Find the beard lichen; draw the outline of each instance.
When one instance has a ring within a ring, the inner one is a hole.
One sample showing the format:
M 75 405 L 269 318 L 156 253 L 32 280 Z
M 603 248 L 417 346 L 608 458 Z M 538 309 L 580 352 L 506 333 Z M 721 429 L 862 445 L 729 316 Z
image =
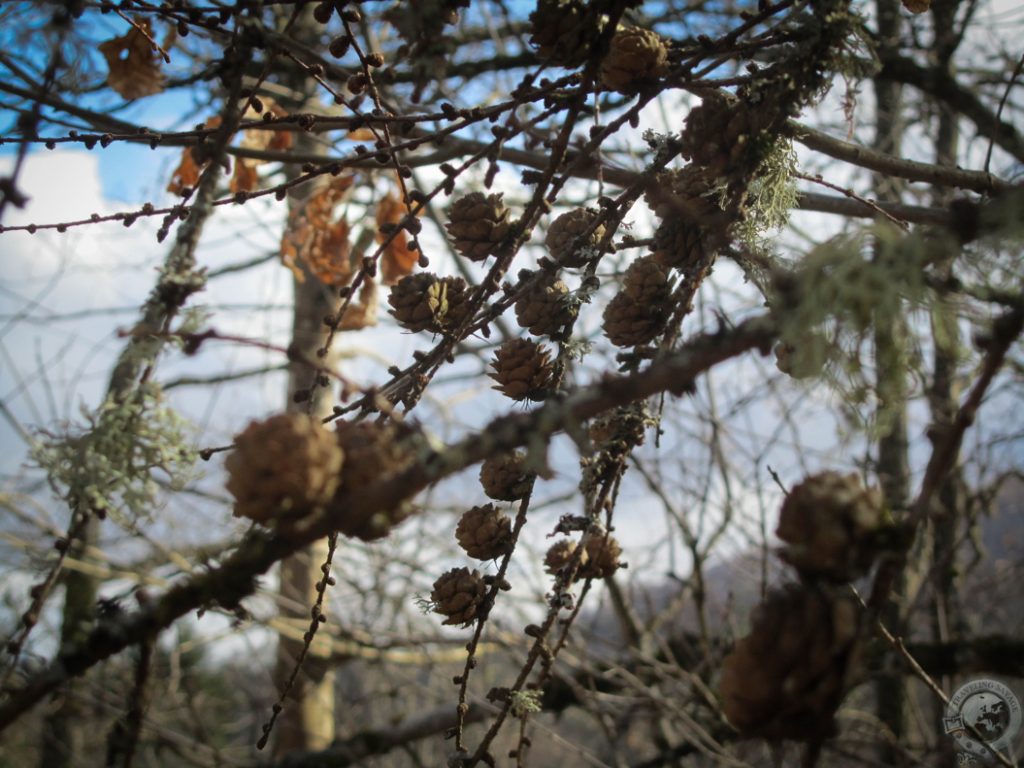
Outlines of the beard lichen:
M 160 488 L 156 473 L 162 473 L 171 489 L 180 488 L 190 476 L 197 455 L 187 422 L 164 401 L 159 385 L 151 382 L 142 385 L 128 398 L 121 400 L 109 396 L 94 412 L 82 408 L 84 424 L 69 425 L 60 433 L 41 432 L 31 450 L 32 460 L 45 471 L 52 489 L 74 507 L 103 517 L 110 516 L 118 523 L 130 524 L 149 515 L 156 505 Z
M 789 222 L 789 211 L 797 207 L 799 196 L 794 177 L 798 169 L 797 155 L 791 141 L 779 139 L 771 146 L 763 160 L 754 179 L 748 187 L 744 202 L 744 217 L 734 225 L 733 234 L 748 247 L 755 250 L 763 248 L 762 239 L 767 233 L 781 229 Z M 726 196 L 721 194 L 723 201 Z

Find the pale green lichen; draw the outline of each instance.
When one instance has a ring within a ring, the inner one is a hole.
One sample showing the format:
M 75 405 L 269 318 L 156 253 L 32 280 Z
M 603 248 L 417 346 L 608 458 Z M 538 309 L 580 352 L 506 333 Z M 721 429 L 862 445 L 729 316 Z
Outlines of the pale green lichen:
M 31 450 L 32 458 L 46 473 L 53 489 L 73 505 L 100 515 L 109 515 L 119 522 L 129 524 L 150 514 L 156 505 L 159 492 L 158 473 L 163 475 L 171 489 L 181 488 L 188 478 L 197 456 L 188 425 L 163 399 L 159 385 L 147 383 L 137 389 L 133 396 L 123 401 L 108 397 L 93 413 L 83 408 L 84 425 L 71 425 L 62 434 L 42 433 Z
M 534 690 L 520 690 L 518 691 L 512 691 L 509 695 L 511 712 L 514 717 L 521 718 L 533 713 L 537 713 L 541 711 L 541 692 Z
M 794 177 L 798 169 L 797 155 L 790 140 L 779 140 L 772 145 L 759 168 L 757 176 L 749 186 L 744 206 L 744 218 L 735 225 L 733 232 L 747 246 L 756 249 L 762 247 L 762 239 L 767 233 L 779 230 L 788 223 L 790 210 L 795 209 L 799 196 Z M 727 196 L 722 193 L 721 197 L 724 201 Z
M 788 358 L 783 367 L 809 371 L 818 368 L 835 392 L 844 417 L 859 434 L 884 435 L 905 395 L 886 391 L 886 379 L 879 371 L 913 371 L 920 365 L 917 337 L 906 331 L 906 319 L 915 308 L 926 308 L 935 297 L 927 285 L 927 270 L 936 250 L 921 235 L 907 235 L 890 224 L 878 224 L 833 238 L 812 250 L 797 267 L 777 281 L 777 291 L 771 302 L 780 330 L 781 344 Z M 879 350 L 877 340 L 879 334 L 893 341 Z
M 929 258 L 929 246 L 917 235 L 906 236 L 890 225 L 878 224 L 859 231 L 835 237 L 813 249 L 786 279 L 777 301 L 783 341 L 797 340 L 829 319 L 859 333 L 869 330 L 880 315 L 901 311 L 904 300 L 917 305 L 927 298 L 925 271 Z

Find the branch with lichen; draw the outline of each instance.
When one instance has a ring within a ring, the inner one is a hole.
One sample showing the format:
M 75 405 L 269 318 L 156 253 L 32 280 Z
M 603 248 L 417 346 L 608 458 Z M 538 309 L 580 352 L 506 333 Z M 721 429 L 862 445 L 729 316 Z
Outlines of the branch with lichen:
M 80 647 L 64 650 L 47 668 L 31 676 L 0 705 L 0 732 L 62 683 L 85 672 L 94 665 L 166 627 L 190 611 L 215 603 L 231 608 L 254 590 L 256 577 L 266 572 L 273 564 L 338 528 L 336 516 L 345 515 L 347 525 L 360 516 L 368 517 L 364 510 L 392 509 L 427 486 L 487 458 L 573 428 L 576 424 L 623 404 L 640 400 L 661 392 L 683 393 L 699 375 L 720 363 L 750 351 L 767 352 L 775 338 L 774 322 L 763 315 L 748 320 L 730 330 L 700 335 L 679 350 L 655 362 L 644 371 L 627 376 L 611 376 L 564 399 L 551 401 L 531 412 L 500 417 L 479 432 L 458 443 L 424 455 L 410 468 L 383 476 L 373 484 L 346 492 L 331 514 L 321 512 L 285 536 L 254 529 L 218 567 L 184 581 L 141 606 L 138 611 L 103 619 Z

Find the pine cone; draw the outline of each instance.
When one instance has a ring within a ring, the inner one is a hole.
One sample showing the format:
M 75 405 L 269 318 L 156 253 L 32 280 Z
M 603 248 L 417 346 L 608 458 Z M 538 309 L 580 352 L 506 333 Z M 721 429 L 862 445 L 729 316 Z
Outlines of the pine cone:
M 327 504 L 337 488 L 344 455 L 329 431 L 323 428 L 319 422 L 304 414 L 278 414 L 264 421 L 254 421 L 235 438 L 235 448 L 224 463 L 229 477 L 225 486 L 235 499 L 234 514 L 261 523 L 281 526 L 304 516 L 315 508 Z
M 509 517 L 491 504 L 473 507 L 463 514 L 457 526 L 456 539 L 469 556 L 481 560 L 488 560 L 502 557 L 511 551 L 512 542 L 511 521 Z
M 594 258 L 595 250 L 605 233 L 604 224 L 598 224 L 586 238 L 580 237 L 591 228 L 600 215 L 597 211 L 585 208 L 576 208 L 557 217 L 551 224 L 545 238 L 545 244 L 554 260 L 562 267 L 581 268 Z
M 483 606 L 486 595 L 486 587 L 482 578 L 476 570 L 471 571 L 464 567 L 449 570 L 434 582 L 431 597 L 434 611 L 446 617 L 443 624 L 467 626 L 483 613 Z
M 561 539 L 550 547 L 545 556 L 545 567 L 548 573 L 554 576 L 558 575 L 560 571 L 568 565 L 574 554 L 578 546 L 576 542 L 570 539 Z M 588 558 L 588 554 L 585 550 L 581 556 L 580 569 L 586 565 Z
M 411 428 L 391 422 L 384 424 L 366 421 L 357 422 L 339 421 L 337 425 L 336 441 L 347 459 L 342 469 L 339 492 L 351 491 L 371 485 L 386 475 L 405 470 L 415 459 L 414 432 Z M 409 516 L 414 509 L 410 502 L 404 502 L 396 509 L 351 509 L 343 496 L 336 495 L 330 510 L 335 516 L 339 531 L 345 535 L 367 541 L 383 538 L 391 529 Z
M 673 267 L 685 272 L 704 261 L 708 247 L 708 232 L 723 230 L 720 221 L 721 211 L 712 198 L 709 186 L 701 170 L 693 165 L 689 165 L 682 169 L 658 174 L 656 181 L 645 193 L 645 202 L 662 221 L 655 232 L 653 249 L 655 258 L 667 269 Z
M 627 93 L 641 85 L 661 77 L 667 72 L 668 49 L 655 32 L 638 28 L 626 28 L 617 30 L 611 41 L 609 51 L 601 62 L 600 73 L 602 85 L 607 89 Z
M 667 307 L 647 305 L 636 301 L 623 291 L 616 295 L 607 305 L 603 314 L 604 332 L 610 342 L 616 346 L 624 348 L 648 344 L 664 331 L 668 316 Z
M 502 344 L 496 351 L 492 364 L 494 371 L 489 376 L 497 382 L 496 389 L 514 400 L 528 400 L 539 401 L 545 399 L 551 386 L 553 374 L 553 365 L 548 351 L 536 343 L 526 339 L 512 339 Z
M 587 61 L 606 23 L 606 18 L 595 10 L 590 3 L 579 0 L 538 0 L 536 9 L 530 16 L 532 31 L 531 44 L 537 47 L 540 58 L 552 64 L 572 68 L 578 67 Z
M 404 277 L 390 289 L 388 301 L 392 308 L 390 312 L 403 327 L 413 332 L 426 331 L 437 333 L 453 330 L 459 326 L 469 312 L 467 285 L 461 277 L 439 277 L 431 273 L 418 273 Z
M 234 514 L 262 523 L 279 525 L 305 516 L 315 507 L 327 504 L 337 488 L 344 455 L 331 433 L 315 420 L 303 414 L 280 414 L 263 421 L 255 421 L 234 439 L 234 449 L 224 463 L 227 474 L 227 490 L 234 498 Z
M 609 535 L 596 535 L 589 538 L 585 546 L 587 559 L 578 572 L 578 578 L 586 578 L 603 579 L 612 575 L 621 567 L 620 558 L 622 552 L 619 544 L 615 538 Z
M 535 336 L 547 335 L 554 339 L 560 338 L 565 328 L 575 320 L 576 313 L 569 302 L 569 290 L 565 283 L 552 274 L 545 274 L 515 303 L 515 312 L 519 325 Z M 524 271 L 520 276 L 520 280 L 529 279 L 529 273 Z
M 653 240 L 653 256 L 665 269 L 676 268 L 685 275 L 699 270 L 702 264 L 706 263 L 708 255 L 703 231 L 700 227 L 681 219 L 665 219 L 656 229 Z
M 510 233 L 509 212 L 502 202 L 502 194 L 485 195 L 481 192 L 472 192 L 460 198 L 453 203 L 449 213 L 449 222 L 446 226 L 448 233 L 454 240 L 454 246 L 461 254 L 474 261 L 483 261 Z
M 737 176 L 744 178 L 754 173 L 760 163 L 765 146 L 770 140 L 765 131 L 773 117 L 771 111 L 764 109 L 755 110 L 734 99 L 709 97 L 688 115 L 681 139 L 683 146 L 682 154 L 703 170 L 708 178 L 729 177 Z
M 856 648 L 859 632 L 860 610 L 856 602 L 847 595 L 832 596 L 818 589 L 799 585 L 791 585 L 773 593 L 753 612 L 751 633 L 738 641 L 723 661 L 720 688 L 723 713 L 742 734 L 772 739 L 812 740 L 829 735 L 834 729 L 834 714 L 850 682 L 857 660 Z
M 644 196 L 645 202 L 659 219 L 682 219 L 697 224 L 703 223 L 720 211 L 711 188 L 705 175 L 699 167 L 691 164 L 677 170 L 665 171 L 657 174 L 654 181 L 647 189 Z
M 627 269 L 623 278 L 623 292 L 636 301 L 652 305 L 667 305 L 670 301 L 673 288 L 673 283 L 665 269 L 654 256 L 644 256 L 636 259 Z
M 865 489 L 855 472 L 845 475 L 832 471 L 826 471 L 806 478 L 791 490 L 783 503 L 776 533 L 787 544 L 779 555 L 804 577 L 810 579 L 820 578 L 837 582 L 851 581 L 867 573 L 877 556 L 881 536 L 890 530 L 880 491 L 875 488 Z
M 530 487 L 533 477 L 525 468 L 525 454 L 519 451 L 508 454 L 504 454 L 485 460 L 482 465 L 480 473 L 480 481 L 486 495 L 491 499 L 509 501 L 515 501 L 523 497 Z

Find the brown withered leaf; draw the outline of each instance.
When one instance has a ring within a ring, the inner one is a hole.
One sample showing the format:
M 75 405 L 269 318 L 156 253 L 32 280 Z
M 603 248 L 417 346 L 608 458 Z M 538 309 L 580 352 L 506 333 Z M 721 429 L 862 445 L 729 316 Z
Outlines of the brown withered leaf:
M 377 325 L 378 292 L 376 282 L 370 278 L 365 278 L 360 289 L 358 300 L 351 303 L 345 311 L 338 326 L 338 330 L 346 331 L 355 330 Z
M 230 192 L 235 193 L 241 191 L 250 192 L 258 188 L 259 182 L 259 176 L 256 170 L 257 166 L 263 161 L 254 160 L 243 158 L 236 158 L 234 170 L 230 183 Z
M 153 37 L 150 22 L 146 19 L 136 20 L 126 35 L 108 40 L 99 45 L 99 49 L 105 58 L 108 66 L 107 84 L 120 95 L 128 99 L 136 99 L 161 92 L 164 88 L 165 78 L 160 68 L 162 58 L 147 36 Z
M 181 159 L 178 166 L 175 170 L 167 187 L 167 191 L 180 196 L 185 188 L 194 188 L 198 182 L 203 168 L 207 163 L 200 165 L 195 161 L 195 147 L 185 147 L 182 151 Z M 203 126 L 207 131 L 219 127 L 221 119 L 218 115 L 207 119 Z
M 284 151 L 291 149 L 293 137 L 290 131 L 277 131 L 251 128 L 244 131 L 239 146 L 246 149 Z M 234 173 L 230 185 L 231 192 L 252 191 L 258 187 L 259 177 L 255 169 L 266 161 L 260 159 L 239 157 L 236 160 Z M 268 97 L 263 97 L 264 114 L 268 113 L 278 117 L 287 116 L 287 111 Z M 252 120 L 258 115 L 250 105 L 243 115 L 243 119 Z
M 931 4 L 931 0 L 902 0 L 902 4 L 907 10 L 913 14 L 919 14 L 927 12 L 930 8 Z
M 403 230 L 396 233 L 386 247 L 380 258 L 380 273 L 384 285 L 394 285 L 403 277 L 411 273 L 417 262 L 419 256 L 418 252 L 409 248 L 407 233 Z M 378 229 L 377 242 L 383 243 L 389 236 L 379 231 L 383 224 L 396 225 L 404 219 L 407 209 L 397 196 L 390 193 L 379 202 L 376 212 L 376 221 Z
M 361 127 L 348 132 L 346 139 L 354 141 L 375 141 L 378 137 L 369 127 Z
M 349 227 L 344 218 L 335 221 L 333 210 L 354 182 L 354 175 L 334 177 L 330 183 L 313 194 L 306 202 L 305 207 L 293 207 L 289 214 L 289 220 L 281 241 L 281 261 L 292 270 L 298 280 L 304 280 L 304 275 L 300 265 L 304 265 L 324 284 L 337 287 L 347 284 L 352 279 L 352 267 L 349 260 L 351 245 L 349 241 Z

